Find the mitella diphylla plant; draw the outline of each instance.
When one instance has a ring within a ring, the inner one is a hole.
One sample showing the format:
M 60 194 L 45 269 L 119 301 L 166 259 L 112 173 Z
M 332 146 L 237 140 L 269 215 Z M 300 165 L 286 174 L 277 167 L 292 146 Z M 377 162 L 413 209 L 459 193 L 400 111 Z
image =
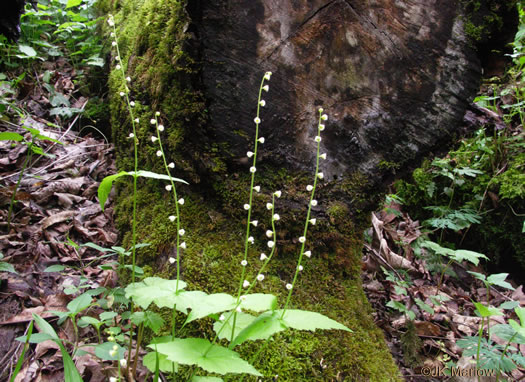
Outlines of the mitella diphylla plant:
M 98 191 L 99 200 L 102 210 L 116 179 L 131 176 L 133 181 L 131 248 L 119 252 L 121 262 L 131 254 L 131 263 L 119 267 L 131 271 L 130 284 L 125 287 L 118 311 L 106 311 L 87 323 L 95 325 L 100 338 L 101 328 L 106 325 L 107 341 L 97 345 L 97 356 L 103 360 L 113 362 L 115 367 L 111 380 L 136 379 L 138 359 L 147 328 L 157 335 L 165 322 L 151 307 L 153 303 L 158 309 L 167 308 L 172 310 L 170 335 L 153 338 L 146 347 L 149 351 L 141 361 L 152 372 L 154 381 L 159 381 L 160 372 L 171 374 L 174 381 L 188 376 L 190 381 L 217 381 L 221 378 L 202 375 L 209 373 L 216 375 L 243 374 L 263 376 L 253 365 L 240 357 L 235 348 L 247 341 L 263 340 L 261 349 L 275 333 L 291 329 L 303 330 L 332 329 L 352 331 L 343 325 L 319 313 L 289 308 L 292 295 L 305 260 L 312 255 L 311 250 L 306 250 L 308 227 L 316 224 L 316 219 L 311 217 L 312 207 L 316 206 L 315 192 L 319 180 L 323 179 L 323 173 L 319 171 L 320 159 L 326 159 L 326 154 L 320 154 L 321 133 L 325 128 L 324 122 L 329 118 L 320 107 L 316 135 L 313 140 L 316 145 L 316 164 L 313 183 L 306 188 L 310 195 L 303 233 L 299 240 L 301 245 L 293 278 L 282 284 L 288 292 L 285 302 L 280 304 L 273 294 L 253 293 L 258 283 L 264 282 L 268 265 L 277 248 L 276 226 L 281 218 L 275 207 L 277 198 L 283 196 L 281 191 L 271 191 L 271 200 L 266 206 L 269 212 L 271 229 L 266 230 L 268 254 L 262 253 L 252 260 L 249 255 L 249 247 L 256 244 L 251 232 L 258 227 L 258 221 L 252 217 L 254 193 L 263 192 L 256 182 L 258 150 L 266 141 L 260 134 L 261 117 L 260 112 L 266 104 L 261 95 L 268 92 L 272 72 L 265 72 L 260 84 L 255 122 L 255 134 L 253 147 L 246 155 L 252 159 L 249 199 L 242 208 L 246 211 L 246 233 L 244 243 L 244 253 L 240 260 L 238 288 L 236 294 L 216 293 L 208 294 L 199 290 L 187 290 L 188 285 L 181 277 L 181 266 L 183 251 L 192 245 L 185 240 L 186 232 L 182 223 L 181 215 L 185 201 L 177 192 L 176 183 L 188 183 L 171 175 L 176 166 L 167 159 L 162 142 L 164 129 L 160 112 L 156 112 L 146 125 L 155 129 L 149 140 L 155 147 L 156 156 L 163 161 L 165 175 L 138 169 L 139 156 L 137 130 L 141 123 L 134 112 L 139 103 L 132 98 L 130 87 L 132 82 L 121 59 L 115 22 L 111 16 L 108 20 L 115 56 L 115 68 L 121 79 L 120 97 L 125 104 L 130 117 L 131 130 L 128 137 L 133 146 L 134 168 L 108 176 L 101 181 Z M 143 272 L 137 265 L 136 250 L 145 244 L 137 244 L 137 189 L 139 176 L 164 182 L 162 186 L 173 198 L 174 210 L 167 213 L 168 223 L 176 225 L 176 254 L 167 260 L 168 265 L 176 265 L 176 278 L 172 280 L 158 277 L 143 277 Z M 213 338 L 182 338 L 186 326 L 194 321 L 206 318 L 213 320 Z M 182 314 L 186 317 L 182 325 L 177 326 L 176 316 Z M 255 265 L 256 271 L 249 278 L 247 268 Z M 105 309 L 110 310 L 114 304 L 106 304 Z M 256 360 L 258 351 L 251 362 Z

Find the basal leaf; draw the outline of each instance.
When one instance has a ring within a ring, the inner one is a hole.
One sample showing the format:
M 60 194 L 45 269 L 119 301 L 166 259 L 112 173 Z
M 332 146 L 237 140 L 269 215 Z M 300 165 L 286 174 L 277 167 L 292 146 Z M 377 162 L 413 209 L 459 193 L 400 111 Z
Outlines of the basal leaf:
M 222 321 L 216 321 L 213 326 L 215 333 L 217 333 L 219 339 L 226 339 L 230 340 L 232 335 L 233 317 L 228 320 Z M 241 312 L 237 313 L 235 323 L 235 333 L 239 333 L 253 322 L 256 318 L 256 317 L 246 313 Z M 228 316 L 234 313 L 230 312 L 226 315 Z
M 95 355 L 101 359 L 105 361 L 115 360 L 119 360 L 124 358 L 125 348 L 114 342 L 106 342 L 95 346 Z M 113 350 L 116 352 L 112 355 Z
M 0 262 L 0 272 L 5 271 L 3 272 L 17 273 L 13 265 L 5 262 Z
M 268 339 L 274 334 L 287 329 L 287 327 L 282 321 L 279 314 L 275 311 L 273 312 L 265 312 L 260 315 L 238 334 L 229 346 L 230 349 L 248 340 L 252 341 L 262 339 Z
M 44 319 L 37 314 L 33 314 L 33 318 L 40 332 L 49 335 L 50 338 L 54 340 L 60 340 L 57 334 L 51 325 Z
M 260 312 L 264 311 L 273 310 L 276 308 L 277 302 L 277 298 L 273 295 L 269 294 L 257 293 L 255 294 L 250 294 L 243 296 L 241 304 L 241 308 L 251 310 L 256 312 Z
M 452 258 L 458 263 L 464 260 L 466 260 L 474 264 L 474 265 L 478 265 L 479 263 L 479 259 L 483 258 L 487 260 L 489 259 L 483 254 L 477 252 L 466 250 L 454 250 L 453 253 Z
M 71 357 L 63 345 L 61 341 L 57 340 L 56 342 L 59 346 L 62 354 L 64 370 L 64 378 L 65 382 L 84 382 L 78 371 Z
M 17 133 L 13 132 L 0 132 L 0 140 L 3 141 L 7 140 L 18 141 L 18 142 L 23 141 L 23 136 Z
M 192 300 L 190 305 L 191 311 L 188 315 L 186 322 L 186 324 L 197 319 L 205 317 L 211 314 L 224 312 L 230 310 L 234 308 L 236 304 L 236 299 L 232 296 L 228 294 L 222 293 L 215 294 L 207 295 L 201 298 Z
M 70 313 L 77 314 L 91 305 L 92 301 L 92 296 L 88 293 L 83 293 L 68 303 L 67 308 L 68 309 Z
M 145 355 L 142 360 L 144 366 L 146 366 L 153 374 L 156 370 L 156 366 L 157 356 L 159 361 L 158 366 L 160 371 L 167 373 L 172 373 L 173 371 L 178 372 L 178 367 L 177 363 L 168 360 L 166 355 L 156 352 L 150 352 Z
M 319 313 L 315 312 L 290 309 L 285 311 L 282 321 L 285 325 L 291 328 L 301 330 L 308 330 L 313 331 L 317 329 L 335 329 L 353 332 L 345 326 Z M 279 316 L 283 313 L 281 309 L 276 311 Z
M 37 55 L 37 54 L 36 50 L 29 46 L 25 45 L 19 45 L 18 47 L 20 51 L 20 52 L 24 53 L 27 57 L 36 57 Z
M 232 373 L 245 373 L 258 376 L 262 376 L 255 368 L 246 361 L 240 358 L 239 354 L 231 350 L 212 343 L 205 339 L 197 338 L 188 338 L 184 339 L 176 339 L 170 342 L 156 345 L 149 345 L 150 348 L 156 348 L 158 352 L 167 355 L 168 359 L 179 364 L 192 365 L 196 365 L 209 372 L 217 373 L 222 375 Z
M 143 312 L 137 312 L 133 313 L 131 317 L 132 321 L 135 325 L 144 324 L 144 326 L 149 328 L 156 334 L 164 324 L 164 321 L 161 316 L 154 312 L 148 311 Z
M 157 277 L 149 277 L 140 282 L 132 283 L 125 288 L 126 298 L 131 298 L 140 306 L 145 310 L 153 301 L 160 308 L 164 307 L 173 308 L 176 302 L 176 291 L 180 291 L 186 287 L 186 283 L 180 279 L 178 282 L 178 290 L 177 287 L 177 280 L 168 280 Z
M 488 307 L 481 303 L 475 302 L 474 303 L 476 309 L 482 318 L 483 317 L 498 316 L 503 315 L 502 311 L 500 309 L 492 307 Z
M 66 5 L 66 9 L 77 6 L 81 4 L 83 0 L 68 0 Z
M 498 274 L 493 274 L 487 277 L 487 282 L 488 282 L 492 285 L 496 285 L 506 289 L 513 290 L 515 289 L 511 284 L 504 280 L 508 277 L 508 273 L 500 273 Z
M 194 376 L 191 380 L 191 382 L 222 382 L 223 380 L 222 378 L 205 376 Z

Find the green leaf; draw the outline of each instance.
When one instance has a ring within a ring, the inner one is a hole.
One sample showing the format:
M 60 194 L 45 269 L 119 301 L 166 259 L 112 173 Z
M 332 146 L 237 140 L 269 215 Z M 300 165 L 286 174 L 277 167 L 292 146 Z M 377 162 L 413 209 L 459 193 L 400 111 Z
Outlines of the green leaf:
M 506 289 L 513 290 L 515 289 L 511 284 L 504 280 L 508 277 L 508 273 L 500 273 L 498 274 L 493 274 L 487 277 L 487 282 L 491 285 L 496 285 Z
M 24 360 L 25 354 L 28 348 L 29 339 L 31 338 L 33 330 L 34 323 L 33 319 L 29 325 L 28 329 L 27 330 L 27 339 L 23 348 L 14 370 L 9 381 L 9 382 L 13 382 L 15 381 L 18 374 L 21 369 Z
M 88 293 L 83 293 L 68 303 L 67 308 L 69 312 L 76 315 L 91 305 L 92 301 L 92 296 Z
M 286 330 L 287 326 L 282 321 L 276 311 L 272 312 L 265 312 L 260 315 L 238 334 L 229 346 L 230 349 L 248 340 L 254 341 L 261 339 L 269 339 L 274 334 Z
M 466 260 L 474 264 L 474 265 L 478 265 L 479 263 L 479 259 L 484 258 L 482 259 L 490 260 L 485 255 L 477 252 L 466 250 L 457 250 L 455 251 L 454 252 L 453 259 L 458 263 L 464 260 Z
M 258 293 L 253 294 L 249 294 L 242 297 L 241 308 L 257 312 L 260 312 L 270 310 L 274 310 L 277 306 L 277 299 L 274 295 L 268 294 Z
M 102 252 L 113 252 L 113 250 L 111 249 L 102 247 L 94 243 L 90 242 L 80 245 L 83 247 L 88 247 L 96 250 Z
M 503 313 L 500 309 L 492 307 L 488 307 L 481 303 L 475 302 L 474 303 L 474 304 L 481 317 L 499 316 L 504 314 Z
M 55 339 L 46 333 L 34 333 L 30 336 L 29 342 L 27 339 L 27 336 L 21 336 L 16 338 L 17 341 L 24 342 L 28 341 L 29 343 L 32 343 L 37 344 L 46 341 Z
M 52 265 L 43 270 L 45 271 L 43 272 L 50 272 L 48 273 L 55 272 L 62 272 L 66 267 L 62 265 Z
M 194 376 L 191 380 L 191 382 L 222 382 L 223 380 L 223 379 L 218 377 L 200 376 Z
M 525 328 L 525 308 L 520 307 L 516 307 L 515 310 L 516 315 L 519 317 L 521 323 L 521 327 Z
M 513 309 L 519 306 L 519 302 L 517 301 L 507 301 L 503 303 L 497 308 L 508 310 Z
M 158 355 L 159 362 L 158 366 L 160 371 L 167 373 L 172 373 L 173 371 L 178 372 L 178 367 L 177 363 L 168 360 L 166 355 L 156 352 L 149 352 L 143 357 L 142 362 L 144 366 L 148 368 L 152 373 L 156 371 L 156 359 Z
M 27 57 L 36 57 L 37 55 L 37 54 L 36 50 L 29 46 L 25 45 L 19 45 L 18 47 L 20 51 L 20 52 L 24 53 Z
M 0 262 L 0 272 L 5 271 L 3 272 L 8 272 L 17 274 L 17 272 L 13 266 L 13 265 L 10 264 L 5 262 Z
M 95 346 L 95 355 L 101 359 L 105 361 L 115 360 L 119 360 L 124 358 L 125 348 L 114 342 L 106 342 Z M 115 351 L 114 355 L 110 354 Z
M 0 132 L 0 139 L 1 141 L 10 140 L 17 141 L 19 142 L 24 140 L 23 136 L 17 133 L 13 132 Z
M 187 318 L 185 324 L 186 324 L 200 318 L 206 317 L 211 314 L 218 313 L 233 309 L 236 304 L 236 299 L 232 296 L 228 294 L 222 293 L 213 294 L 204 296 L 203 298 L 192 300 L 190 308 L 192 309 Z
M 210 343 L 208 340 L 197 338 L 187 338 L 185 339 L 176 339 L 168 343 L 153 345 L 149 345 L 150 348 L 156 348 L 158 352 L 167 355 L 168 359 L 179 364 L 192 365 L 196 365 L 209 372 L 217 373 L 222 375 L 230 373 L 245 373 L 258 376 L 263 376 L 255 368 L 246 361 L 240 358 L 239 354 L 231 350 L 215 344 Z
M 135 176 L 135 172 L 133 171 L 128 172 L 122 171 L 117 174 L 114 174 L 106 177 L 102 180 L 99 186 L 98 191 L 99 202 L 103 211 L 104 209 L 104 205 L 111 191 L 114 181 L 119 178 L 123 176 Z M 148 171 L 140 170 L 136 172 L 137 176 L 155 179 L 158 179 L 184 183 L 184 184 L 188 184 L 187 182 L 181 179 L 172 177 L 164 174 L 159 174 Z
M 418 298 L 415 298 L 415 301 L 418 306 L 419 307 L 423 310 L 430 314 L 434 314 L 435 312 L 433 308 L 422 300 Z
M 63 360 L 64 372 L 64 378 L 65 382 L 83 382 L 82 378 L 79 373 L 72 359 L 63 345 L 61 341 L 55 341 L 59 346 L 61 350 Z
M 95 327 L 99 327 L 102 323 L 101 321 L 93 317 L 87 316 L 82 316 L 78 322 L 78 326 L 81 327 L 87 327 L 88 325 L 92 325 Z
M 282 321 L 285 325 L 293 329 L 314 331 L 318 329 L 334 329 L 352 332 L 349 328 L 328 317 L 316 312 L 302 310 L 288 309 L 283 316 Z M 282 314 L 282 310 L 275 311 L 280 315 Z
M 71 8 L 77 6 L 81 4 L 83 0 L 68 0 L 67 3 L 65 10 L 66 9 Z
M 125 288 L 126 298 L 131 298 L 140 306 L 145 310 L 153 301 L 159 307 L 173 308 L 177 301 L 176 297 L 177 285 L 177 280 L 167 280 L 157 277 L 148 277 L 142 281 L 130 284 Z M 180 291 L 186 287 L 186 283 L 184 281 L 178 280 L 178 291 Z
M 60 341 L 60 340 L 57 334 L 50 324 L 44 319 L 37 314 L 32 313 L 32 316 L 35 321 L 40 332 L 43 333 L 47 334 L 51 339 Z
M 126 175 L 131 175 L 124 171 L 120 171 L 122 172 L 105 177 L 101 182 L 98 188 L 98 195 L 99 201 L 102 211 L 104 211 L 104 205 L 111 191 L 114 181 L 119 178 Z
M 226 321 L 216 321 L 213 326 L 213 328 L 219 339 L 226 339 L 230 340 L 232 334 L 233 316 Z M 251 324 L 256 318 L 256 317 L 246 313 L 241 312 L 237 313 L 235 323 L 235 333 L 239 334 L 243 330 Z M 227 314 L 229 315 L 233 315 L 233 311 Z
M 144 324 L 144 326 L 149 328 L 156 334 L 164 324 L 164 321 L 161 316 L 156 313 L 149 311 L 143 312 L 136 312 L 132 314 L 131 318 L 132 322 L 136 325 Z

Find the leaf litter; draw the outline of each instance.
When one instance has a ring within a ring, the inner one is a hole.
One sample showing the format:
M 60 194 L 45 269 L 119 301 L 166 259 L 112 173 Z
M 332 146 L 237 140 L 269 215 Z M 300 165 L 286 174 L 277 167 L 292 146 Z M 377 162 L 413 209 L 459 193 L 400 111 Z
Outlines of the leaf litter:
M 401 205 L 392 202 L 381 211 L 372 214 L 372 226 L 367 232 L 370 243 L 365 243 L 363 254 L 363 287 L 368 298 L 375 311 L 373 315 L 376 323 L 384 332 L 386 341 L 406 381 L 433 381 L 448 380 L 449 377 L 431 377 L 422 375 L 422 368 L 427 367 L 436 368 L 445 367 L 447 362 L 454 361 L 458 367 L 466 368 L 471 367 L 472 357 L 462 357 L 463 350 L 455 342 L 466 336 L 474 336 L 478 334 L 481 318 L 476 315 L 473 301 L 487 302 L 487 288 L 466 271 L 483 272 L 480 267 L 476 267 L 471 264 L 453 264 L 453 270 L 459 277 L 445 276 L 445 280 L 438 290 L 439 275 L 433 276 L 428 270 L 428 265 L 424 257 L 416 256 L 411 244 L 423 235 L 418 221 L 413 221 L 407 213 L 403 212 Z M 413 341 L 417 355 L 416 362 L 407 358 L 407 351 L 402 339 L 408 331 L 409 323 L 406 314 L 387 308 L 388 300 L 394 300 L 406 307 L 414 314 L 413 324 L 418 341 Z M 499 306 L 504 302 L 517 301 L 521 307 L 525 306 L 525 295 L 521 284 L 513 290 L 490 287 L 490 306 Z M 517 319 L 513 310 L 504 310 L 505 316 L 490 316 L 490 327 Z M 525 369 L 520 367 L 507 374 L 509 380 L 517 381 L 525 380 Z M 399 288 L 399 284 L 388 279 L 382 268 L 400 280 L 410 280 L 405 292 Z M 521 354 L 525 357 L 525 345 L 520 345 Z M 477 381 L 476 377 L 460 381 Z M 507 343 L 495 337 L 502 346 Z M 436 304 L 436 294 L 442 303 Z M 416 302 L 421 300 L 425 305 Z
M 33 154 L 32 161 L 24 173 L 17 191 L 9 231 L 7 222 L 9 206 L 22 166 L 27 154 L 28 146 L 15 141 L 0 141 L 0 252 L 4 257 L 0 260 L 13 266 L 16 273 L 0 272 L 0 343 L 0 381 L 7 381 L 22 351 L 23 343 L 14 339 L 24 335 L 35 313 L 46 319 L 56 327 L 60 338 L 73 341 L 74 333 L 69 320 L 57 328 L 55 312 L 65 312 L 70 301 L 77 296 L 67 289 L 78 287 L 85 275 L 92 286 L 114 286 L 117 278 L 115 271 L 109 266 L 101 270 L 100 265 L 114 261 L 111 257 L 101 258 L 101 253 L 94 248 L 82 246 L 76 247 L 70 243 L 92 243 L 109 248 L 117 243 L 117 233 L 113 220 L 113 209 L 110 202 L 102 212 L 96 196 L 97 185 L 105 176 L 116 172 L 113 148 L 102 140 L 89 135 L 81 136 L 72 129 L 79 117 L 69 120 L 52 112 L 62 100 L 48 98 L 49 92 L 35 83 L 24 81 L 17 99 L 12 101 L 27 111 L 23 119 L 18 115 L 5 116 L 0 122 L 0 132 L 17 132 L 30 142 L 32 136 L 23 126 L 38 130 L 40 134 L 58 140 L 63 144 L 38 139 L 38 146 L 46 155 Z M 54 341 L 48 340 L 31 347 L 16 381 L 55 381 L 64 379 L 64 370 L 60 348 Z M 61 94 L 74 108 L 83 109 L 88 99 L 84 97 L 75 98 L 76 88 L 74 84 L 75 70 L 59 59 L 56 63 L 45 63 L 54 80 L 56 94 Z M 85 381 L 106 381 L 108 377 L 99 361 L 88 348 L 83 348 L 84 353 L 72 356 Z M 79 346 L 96 342 L 94 328 L 79 328 Z M 45 272 L 46 268 L 57 265 L 66 266 L 67 272 Z

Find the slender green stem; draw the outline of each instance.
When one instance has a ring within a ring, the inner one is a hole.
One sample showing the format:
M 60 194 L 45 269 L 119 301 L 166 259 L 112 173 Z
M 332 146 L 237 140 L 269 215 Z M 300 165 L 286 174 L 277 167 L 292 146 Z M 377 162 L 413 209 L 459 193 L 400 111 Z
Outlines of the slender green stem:
M 292 282 L 288 292 L 288 293 L 281 317 L 283 317 L 287 309 L 290 302 L 294 287 L 297 281 L 305 250 L 306 241 L 312 206 L 312 202 L 314 199 L 316 189 L 319 176 L 320 148 L 320 138 L 317 142 L 316 157 L 316 166 L 315 170 L 314 183 L 312 188 L 308 205 L 307 214 L 304 227 L 300 252 L 296 268 Z M 319 111 L 318 127 L 317 132 L 317 137 L 320 137 L 322 129 L 321 129 L 323 118 L 323 111 L 322 107 Z
M 259 137 L 260 112 L 262 92 L 264 87 L 265 80 L 269 78 L 266 73 L 261 81 L 258 94 L 257 111 L 255 120 L 256 126 L 253 155 L 252 168 L 256 168 L 257 153 L 258 149 Z M 247 261 L 250 232 L 251 218 L 253 195 L 255 180 L 255 171 L 251 172 L 250 190 L 247 214 L 245 242 L 243 261 Z M 242 291 L 246 273 L 246 267 L 242 265 L 237 294 L 237 304 L 239 301 Z M 234 313 L 231 338 L 230 341 L 233 341 L 237 316 L 237 312 Z

